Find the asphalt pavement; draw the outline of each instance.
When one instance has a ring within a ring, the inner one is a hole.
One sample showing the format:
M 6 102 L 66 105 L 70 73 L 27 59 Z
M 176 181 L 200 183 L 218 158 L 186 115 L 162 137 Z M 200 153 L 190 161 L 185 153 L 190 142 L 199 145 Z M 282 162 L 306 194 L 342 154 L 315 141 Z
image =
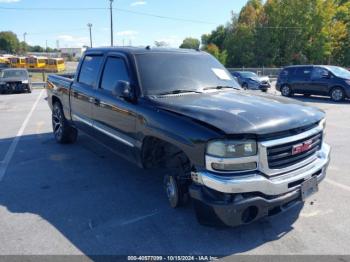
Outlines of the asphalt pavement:
M 94 255 L 129 255 L 174 254 L 211 255 L 226 257 L 234 254 L 275 255 L 287 254 L 350 255 L 350 210 L 348 202 L 350 198 L 350 123 L 350 102 L 335 104 L 327 98 L 305 98 L 301 96 L 294 98 L 325 110 L 328 118 L 326 140 L 332 147 L 332 160 L 326 180 L 320 186 L 320 191 L 304 204 L 271 218 L 267 218 L 251 225 L 235 228 L 219 228 L 205 227 L 198 224 L 191 206 L 174 210 L 169 207 L 162 186 L 162 176 L 160 172 L 142 170 L 120 158 L 98 143 L 85 135 L 80 135 L 77 143 L 72 145 L 59 145 L 54 140 L 51 129 L 50 110 L 45 100 L 46 96 L 45 90 L 34 90 L 33 94 L 0 95 L 0 255 L 44 255 L 77 254 L 89 256 Z

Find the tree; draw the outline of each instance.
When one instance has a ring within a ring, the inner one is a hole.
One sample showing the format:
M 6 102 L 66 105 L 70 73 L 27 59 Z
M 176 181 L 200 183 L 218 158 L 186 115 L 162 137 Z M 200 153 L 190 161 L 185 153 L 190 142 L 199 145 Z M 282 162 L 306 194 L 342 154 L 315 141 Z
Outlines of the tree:
M 180 48 L 195 49 L 199 49 L 200 45 L 200 41 L 198 39 L 189 37 L 184 39 L 182 45 L 181 43 Z
M 221 52 L 219 48 L 214 44 L 210 44 L 206 46 L 204 50 L 211 54 L 215 57 L 224 65 L 226 65 L 227 55 L 227 54 L 226 50 L 225 50 Z
M 19 48 L 19 41 L 16 35 L 12 32 L 8 31 L 3 31 L 5 32 L 0 32 L 0 50 L 4 51 L 8 53 L 16 53 Z

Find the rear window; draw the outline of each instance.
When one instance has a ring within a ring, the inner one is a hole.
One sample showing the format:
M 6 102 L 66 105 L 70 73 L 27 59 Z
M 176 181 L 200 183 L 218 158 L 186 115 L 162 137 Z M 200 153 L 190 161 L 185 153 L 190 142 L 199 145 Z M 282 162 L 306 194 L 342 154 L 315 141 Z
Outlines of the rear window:
M 95 86 L 96 84 L 99 71 L 102 61 L 102 56 L 91 56 L 87 55 L 87 57 L 86 55 L 82 64 L 79 76 L 79 82 L 90 86 Z

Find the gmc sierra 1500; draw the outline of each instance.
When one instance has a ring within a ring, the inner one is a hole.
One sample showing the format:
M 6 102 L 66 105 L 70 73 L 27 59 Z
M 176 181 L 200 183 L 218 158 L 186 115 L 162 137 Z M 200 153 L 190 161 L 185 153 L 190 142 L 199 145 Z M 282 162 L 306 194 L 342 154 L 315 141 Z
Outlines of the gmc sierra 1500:
M 48 76 L 48 102 L 52 110 L 52 121 L 55 138 L 60 143 L 71 143 L 75 141 L 79 129 L 99 140 L 117 153 L 145 168 L 162 167 L 164 171 L 164 186 L 171 206 L 176 207 L 185 203 L 191 197 L 199 222 L 203 224 L 221 223 L 231 226 L 250 223 L 262 217 L 275 214 L 299 203 L 318 190 L 318 185 L 325 176 L 330 157 L 330 148 L 324 141 L 325 116 L 324 112 L 286 98 L 241 90 L 230 74 L 215 58 L 204 52 L 193 50 L 154 49 L 148 48 L 103 48 L 89 49 L 81 60 L 74 77 L 54 75 Z

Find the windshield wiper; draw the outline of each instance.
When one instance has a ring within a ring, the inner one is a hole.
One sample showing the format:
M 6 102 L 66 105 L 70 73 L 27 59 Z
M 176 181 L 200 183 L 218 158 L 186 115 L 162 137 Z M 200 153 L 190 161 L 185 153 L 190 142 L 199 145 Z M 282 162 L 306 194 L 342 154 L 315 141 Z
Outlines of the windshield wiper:
M 202 93 L 202 92 L 197 90 L 181 89 L 176 89 L 178 90 L 173 90 L 157 94 L 158 95 L 169 95 L 174 94 L 189 93 Z
M 214 90 L 229 89 L 235 89 L 239 90 L 241 89 L 236 87 L 230 86 L 222 86 L 218 85 L 220 86 L 206 87 L 202 89 L 205 90 L 212 90 L 216 89 Z

